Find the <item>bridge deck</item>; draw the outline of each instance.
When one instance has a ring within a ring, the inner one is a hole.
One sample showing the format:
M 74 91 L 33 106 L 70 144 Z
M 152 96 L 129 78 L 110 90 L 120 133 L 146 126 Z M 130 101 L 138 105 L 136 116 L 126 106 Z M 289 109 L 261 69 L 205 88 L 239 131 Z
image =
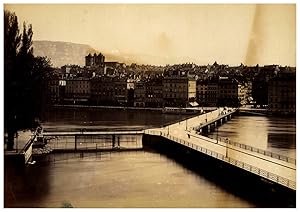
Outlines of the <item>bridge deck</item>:
M 266 178 L 295 190 L 296 188 L 296 165 L 297 164 L 275 158 L 249 150 L 237 147 L 228 143 L 220 142 L 197 134 L 193 131 L 188 130 L 198 125 L 202 122 L 206 124 L 206 116 L 210 123 L 214 120 L 218 120 L 219 111 L 213 111 L 213 112 L 199 116 L 190 119 L 185 122 L 173 124 L 163 128 L 158 128 L 145 131 L 145 133 L 159 135 L 161 135 L 174 141 L 174 142 L 178 142 L 184 145 L 197 148 L 197 150 L 202 151 L 202 148 L 212 156 L 213 153 L 217 158 L 250 171 L 257 170 L 257 174 Z

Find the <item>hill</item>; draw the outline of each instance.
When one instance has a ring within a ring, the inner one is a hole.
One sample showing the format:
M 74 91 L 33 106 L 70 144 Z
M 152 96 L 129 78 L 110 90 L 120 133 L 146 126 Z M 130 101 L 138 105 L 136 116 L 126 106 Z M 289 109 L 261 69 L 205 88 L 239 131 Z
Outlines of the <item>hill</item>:
M 188 57 L 177 58 L 179 57 L 160 56 L 156 56 L 147 54 L 130 54 L 122 52 L 107 52 L 100 50 L 100 51 L 86 44 L 80 44 L 67 42 L 55 41 L 33 41 L 34 53 L 35 56 L 46 56 L 51 59 L 51 61 L 54 67 L 60 67 L 67 64 L 75 64 L 81 66 L 85 66 L 85 56 L 89 54 L 97 53 L 101 52 L 105 57 L 105 61 L 115 61 L 122 62 L 128 65 L 132 63 L 143 64 L 152 64 L 161 65 L 181 63 L 192 62 L 196 60 Z
M 76 64 L 80 66 L 85 66 L 85 56 L 89 54 L 99 53 L 99 51 L 90 46 L 86 44 L 80 44 L 67 42 L 55 41 L 33 41 L 34 55 L 37 56 L 46 56 L 51 59 L 51 63 L 52 63 L 54 67 L 60 67 L 67 64 Z M 119 53 L 113 54 L 100 51 L 105 55 L 107 61 L 115 61 L 122 62 L 128 64 L 135 63 L 140 59 L 136 56 L 132 55 L 122 55 Z
M 78 44 L 66 42 L 52 41 L 33 41 L 34 55 L 37 56 L 46 56 L 51 59 L 51 61 L 54 67 L 60 67 L 66 64 L 76 64 L 82 66 L 84 65 L 85 61 L 85 56 L 89 53 L 99 52 L 91 47 L 91 46 L 83 44 Z

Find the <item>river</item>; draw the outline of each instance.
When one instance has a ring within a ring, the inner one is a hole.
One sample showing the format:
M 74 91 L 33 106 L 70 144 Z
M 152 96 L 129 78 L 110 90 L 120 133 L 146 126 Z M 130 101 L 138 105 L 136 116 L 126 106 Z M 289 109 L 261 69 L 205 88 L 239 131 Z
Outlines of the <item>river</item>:
M 66 207 L 67 205 L 75 207 L 179 207 L 187 208 L 191 207 L 204 208 L 246 208 L 259 206 L 222 188 L 213 182 L 190 170 L 184 166 L 165 156 L 155 152 L 142 151 L 104 153 L 87 153 L 84 158 L 72 153 L 51 155 L 51 162 L 41 162 L 27 167 L 23 170 L 11 175 L 5 189 L 5 207 Z M 75 130 L 85 128 L 92 130 L 107 129 L 141 129 L 160 126 L 184 118 L 184 116 L 172 115 L 164 115 L 157 111 L 86 110 L 82 111 L 70 109 L 60 109 L 54 112 L 48 112 L 43 118 L 43 126 L 47 131 L 60 130 Z M 289 118 L 245 116 L 235 116 L 234 118 L 214 132 L 208 135 L 212 137 L 227 137 L 234 141 L 269 150 L 292 157 L 296 156 L 296 120 Z
M 235 116 L 234 118 L 225 124 L 219 127 L 213 132 L 208 135 L 209 137 L 214 138 L 228 138 L 232 141 L 249 145 L 261 149 L 266 150 L 293 158 L 296 158 L 296 118 L 292 117 L 285 117 L 263 116 Z
M 72 153 L 60 160 L 60 155 L 56 155 L 56 162 L 41 163 L 34 166 L 28 167 L 26 171 L 14 179 L 15 183 L 27 179 L 27 183 L 14 192 L 14 196 L 10 198 L 9 205 L 15 207 L 62 207 L 67 204 L 71 204 L 74 207 L 156 207 L 254 207 L 254 205 L 234 195 L 227 192 L 213 183 L 198 175 L 163 155 L 156 153 L 141 151 L 134 151 L 130 152 L 117 152 L 109 154 L 94 154 L 81 158 L 78 157 L 72 158 Z
M 83 128 L 90 130 L 107 130 L 111 129 L 118 130 L 138 130 L 148 128 L 159 127 L 165 124 L 175 122 L 183 118 L 189 117 L 192 115 L 161 114 L 163 112 L 156 110 L 151 111 L 139 110 L 108 109 L 104 109 L 74 108 L 53 108 L 43 113 L 42 120 L 42 124 L 45 130 L 50 131 L 74 131 L 79 130 Z

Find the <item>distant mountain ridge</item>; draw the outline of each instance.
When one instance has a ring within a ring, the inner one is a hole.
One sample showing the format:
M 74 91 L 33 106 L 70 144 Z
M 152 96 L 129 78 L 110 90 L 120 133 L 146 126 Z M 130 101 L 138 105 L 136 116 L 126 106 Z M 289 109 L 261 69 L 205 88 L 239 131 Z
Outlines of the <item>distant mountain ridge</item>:
M 99 52 L 90 46 L 85 44 L 79 44 L 67 42 L 53 41 L 33 41 L 34 55 L 37 56 L 46 56 L 51 59 L 51 61 L 54 67 L 60 67 L 67 64 L 76 64 L 82 66 L 85 64 L 85 58 L 84 58 L 88 53 L 92 53 Z
M 113 54 L 105 52 L 99 51 L 95 49 L 89 45 L 85 44 L 80 44 L 68 42 L 56 41 L 33 41 L 34 55 L 37 56 L 46 56 L 51 59 L 51 63 L 52 63 L 54 67 L 60 67 L 67 64 L 75 64 L 81 66 L 85 66 L 85 56 L 90 53 L 92 54 L 102 52 L 105 56 L 105 61 L 115 61 L 122 62 L 128 64 L 135 63 L 140 59 L 133 55 L 124 55 L 124 56 L 119 53 L 117 54 Z
M 46 56 L 51 59 L 51 61 L 54 67 L 60 67 L 67 64 L 75 64 L 81 66 L 85 66 L 85 56 L 90 53 L 92 54 L 101 52 L 105 57 L 105 61 L 114 61 L 121 62 L 127 64 L 135 63 L 140 64 L 163 64 L 161 65 L 192 62 L 196 60 L 188 57 L 169 57 L 168 55 L 162 56 L 157 56 L 145 54 L 130 54 L 116 51 L 115 53 L 106 52 L 97 50 L 90 46 L 91 45 L 67 42 L 57 41 L 50 41 L 42 40 L 40 41 L 33 41 L 34 55 L 37 56 Z

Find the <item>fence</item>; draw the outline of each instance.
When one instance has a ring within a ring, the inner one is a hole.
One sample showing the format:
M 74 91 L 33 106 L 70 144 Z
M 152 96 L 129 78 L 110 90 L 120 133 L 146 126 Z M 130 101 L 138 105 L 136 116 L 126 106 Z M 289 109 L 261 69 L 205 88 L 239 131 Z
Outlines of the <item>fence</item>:
M 62 136 L 64 135 L 56 136 L 44 136 L 49 139 L 48 144 L 53 150 L 97 150 L 103 150 L 117 148 L 130 149 L 134 149 L 141 148 L 142 142 L 141 143 L 142 138 L 142 134 L 117 135 L 101 134 L 103 135 L 68 135 Z M 114 135 L 114 140 L 113 138 Z
M 288 162 L 296 165 L 296 159 L 282 155 L 268 151 L 264 150 L 254 147 L 244 144 L 232 141 L 228 139 L 224 138 L 218 138 L 217 140 L 221 142 L 223 142 L 231 145 L 236 146 L 240 148 L 261 154 L 272 157 L 273 158 Z
M 231 141 L 227 139 L 225 139 L 219 138 L 218 141 L 227 143 L 240 148 L 254 152 L 268 156 L 272 157 L 273 158 L 291 163 L 296 165 L 296 159 L 268 151 L 264 150 L 254 147 L 236 142 Z M 208 123 L 201 123 L 200 125 L 192 127 L 191 129 L 195 131 L 198 131 L 205 126 L 206 126 L 215 122 L 218 120 L 227 116 L 234 113 L 236 111 L 234 110 L 226 114 L 220 116 L 207 122 Z

